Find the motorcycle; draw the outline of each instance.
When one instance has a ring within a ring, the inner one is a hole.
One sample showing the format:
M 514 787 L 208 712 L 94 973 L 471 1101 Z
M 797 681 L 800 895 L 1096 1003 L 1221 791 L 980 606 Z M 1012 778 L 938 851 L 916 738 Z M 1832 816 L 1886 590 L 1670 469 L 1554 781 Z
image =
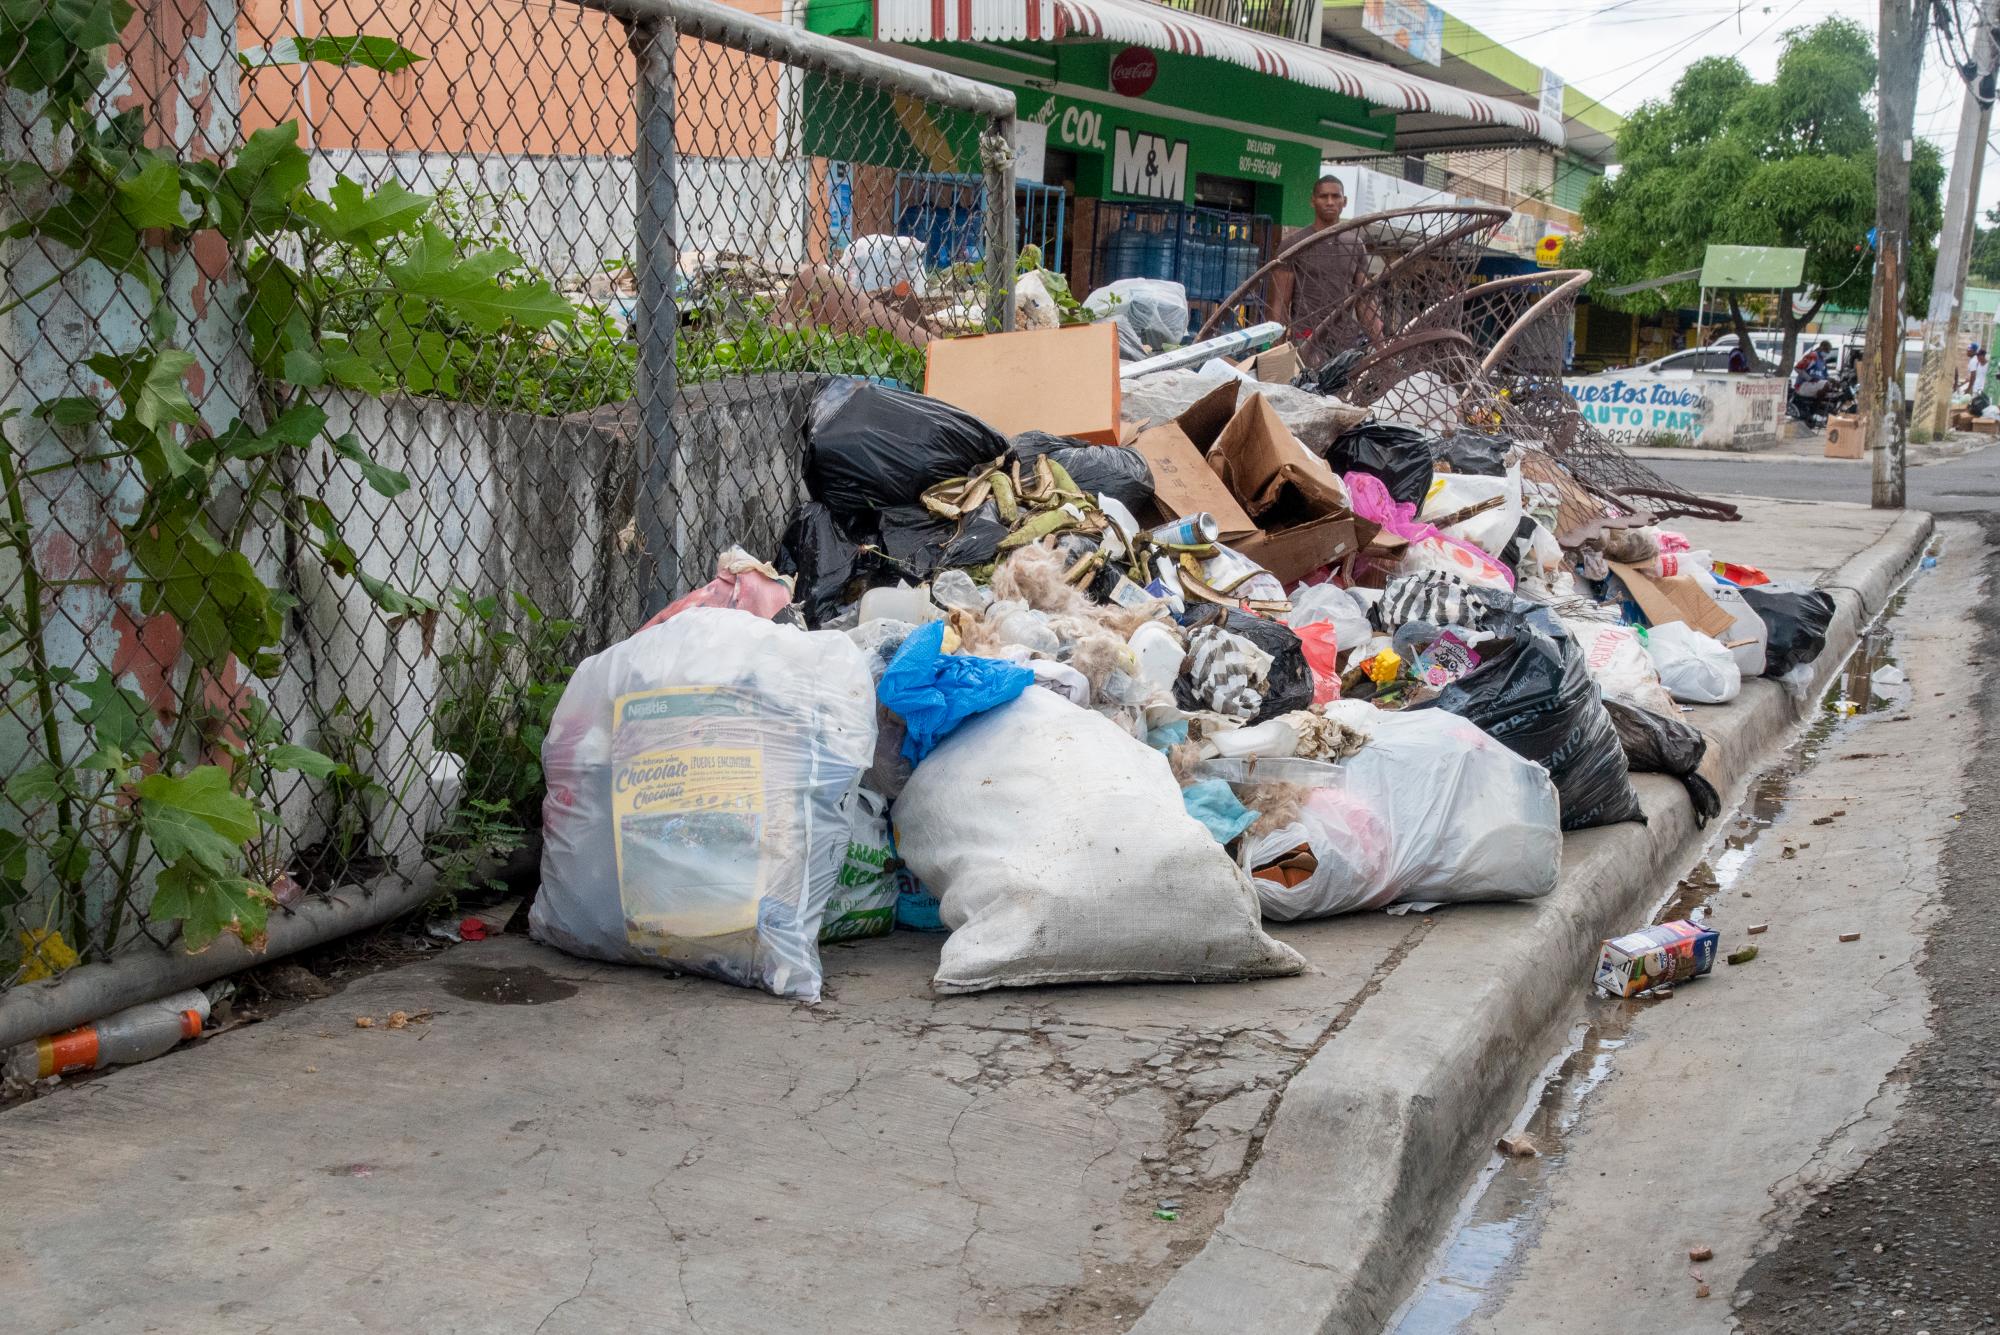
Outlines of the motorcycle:
M 1816 430 L 1824 427 L 1831 412 L 1836 411 L 1838 387 L 1833 382 L 1824 380 L 1803 382 L 1794 380 L 1787 391 L 1786 416 L 1800 422 L 1809 429 Z
M 1858 371 L 1850 365 L 1843 370 L 1837 380 L 1824 379 L 1808 380 L 1795 375 L 1788 386 L 1786 415 L 1813 430 L 1824 428 L 1830 415 L 1854 413 L 1858 402 Z

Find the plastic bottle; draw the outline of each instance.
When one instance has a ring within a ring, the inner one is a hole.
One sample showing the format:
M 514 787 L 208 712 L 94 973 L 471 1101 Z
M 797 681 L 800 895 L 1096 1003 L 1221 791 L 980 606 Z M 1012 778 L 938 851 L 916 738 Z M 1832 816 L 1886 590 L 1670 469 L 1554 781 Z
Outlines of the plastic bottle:
M 143 1062 L 166 1053 L 183 1040 L 199 1036 L 210 1013 L 210 1002 L 202 991 L 190 989 L 114 1013 L 94 1023 L 18 1045 L 7 1055 L 6 1074 L 26 1084 L 51 1076 Z
M 912 587 L 900 581 L 896 586 L 869 589 L 862 595 L 857 619 L 862 624 L 882 619 L 918 624 L 940 619 L 943 614 L 932 602 L 928 585 Z
M 1175 634 L 1156 622 L 1147 622 L 1136 628 L 1128 641 L 1138 660 L 1140 677 L 1150 685 L 1171 695 L 1187 655 L 1186 648 Z

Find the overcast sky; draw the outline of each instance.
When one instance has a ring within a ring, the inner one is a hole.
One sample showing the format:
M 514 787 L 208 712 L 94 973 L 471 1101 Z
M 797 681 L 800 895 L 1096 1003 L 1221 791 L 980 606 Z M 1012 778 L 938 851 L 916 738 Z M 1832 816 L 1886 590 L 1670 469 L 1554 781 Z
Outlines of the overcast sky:
M 1728 0 L 1556 0 L 1531 4 L 1521 0 L 1444 0 L 1444 7 L 1494 40 L 1545 66 L 1618 111 L 1627 113 L 1644 100 L 1666 97 L 1685 66 L 1708 55 L 1735 56 L 1760 80 L 1772 76 L 1785 31 L 1837 14 L 1851 18 L 1873 32 L 1877 10 L 1872 0 L 1760 0 L 1739 7 Z M 1950 163 L 1964 85 L 1929 43 L 1916 106 L 1916 131 L 1937 144 Z M 1982 174 L 1982 207 L 2000 204 L 2000 155 L 1989 146 Z M 1971 0 L 1957 0 L 1968 18 L 1975 8 Z

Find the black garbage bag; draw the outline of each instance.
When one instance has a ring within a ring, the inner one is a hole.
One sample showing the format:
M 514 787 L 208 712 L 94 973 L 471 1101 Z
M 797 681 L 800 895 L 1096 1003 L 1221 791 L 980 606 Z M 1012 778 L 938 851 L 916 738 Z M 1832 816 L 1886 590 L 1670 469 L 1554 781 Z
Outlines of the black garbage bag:
M 1361 472 L 1380 478 L 1396 502 L 1421 506 L 1432 483 L 1435 438 L 1420 430 L 1368 418 L 1336 438 L 1325 458 L 1336 473 Z
M 865 542 L 854 538 L 825 505 L 810 500 L 797 509 L 781 538 L 774 566 L 782 573 L 796 577 L 795 600 L 808 627 L 815 629 L 834 617 L 843 605 L 858 596 L 875 564 Z
M 841 520 L 851 523 L 886 507 L 915 504 L 926 487 L 967 473 L 1007 452 L 1007 441 L 1001 433 L 965 411 L 924 395 L 850 379 L 830 378 L 815 396 L 809 418 L 808 485 L 813 498 L 824 502 Z
M 1357 346 L 1343 351 L 1329 358 L 1316 368 L 1302 370 L 1292 382 L 1295 387 L 1323 395 L 1336 395 L 1346 388 L 1352 372 L 1370 350 L 1365 346 Z
M 1464 717 L 1522 756 L 1548 769 L 1560 797 L 1562 829 L 1569 831 L 1644 818 L 1617 733 L 1579 647 L 1552 612 L 1539 608 L 1519 617 L 1508 638 L 1480 644 L 1483 661 L 1474 670 L 1449 686 L 1430 704 Z
M 1796 584 L 1769 584 L 1741 588 L 1745 602 L 1764 620 L 1769 632 L 1764 677 L 1781 677 L 1795 667 L 1815 661 L 1826 647 L 1826 634 L 1837 606 L 1827 592 Z
M 1263 705 L 1249 722 L 1255 724 L 1286 713 L 1312 708 L 1314 685 L 1300 640 L 1291 629 L 1280 622 L 1212 604 L 1183 623 L 1188 631 L 1212 624 L 1242 637 L 1273 657 L 1263 692 Z M 1196 696 L 1186 676 L 1176 681 L 1176 697 L 1181 709 L 1192 711 L 1207 708 Z
M 1703 827 L 1721 811 L 1720 797 L 1711 783 L 1697 772 L 1706 752 L 1706 736 L 1690 724 L 1614 698 L 1607 698 L 1604 703 L 1616 730 L 1630 771 L 1668 774 L 1680 779 L 1689 793 L 1698 827 Z
M 1089 495 L 1105 494 L 1115 498 L 1137 515 L 1143 515 L 1155 495 L 1152 476 L 1146 460 L 1137 450 L 1127 446 L 1094 444 L 1039 431 L 1029 431 L 1013 438 L 1009 454 L 1023 465 L 1023 477 L 1036 458 L 1046 455 L 1068 472 L 1072 479 Z
M 997 560 L 1000 543 L 1011 530 L 999 517 L 997 506 L 991 500 L 957 521 L 937 517 L 921 505 L 901 505 L 884 508 L 879 515 L 881 552 L 897 576 L 919 583 L 941 569 L 983 565 Z
M 1490 435 L 1465 429 L 1436 439 L 1434 462 L 1447 464 L 1453 473 L 1486 476 L 1505 476 L 1504 455 L 1517 443 L 1507 435 Z

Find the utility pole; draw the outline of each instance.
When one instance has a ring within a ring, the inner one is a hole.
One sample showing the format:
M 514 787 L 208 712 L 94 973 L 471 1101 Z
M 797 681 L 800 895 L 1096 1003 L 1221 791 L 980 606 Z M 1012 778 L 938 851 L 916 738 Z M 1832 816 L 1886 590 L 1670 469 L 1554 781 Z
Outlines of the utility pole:
M 1995 27 L 2000 24 L 2000 0 L 1984 0 L 1974 40 L 1972 77 L 1967 80 L 1954 152 L 1926 325 L 1923 361 L 1910 437 L 1914 441 L 1934 440 L 1948 427 L 1950 390 L 1958 358 L 1959 319 L 1974 233 L 1974 223 L 1994 99 L 1996 62 L 2000 60 L 2000 46 L 1995 39 Z
M 1910 169 L 1914 151 L 1913 120 L 1931 0 L 1879 0 L 1878 43 L 1876 202 L 1876 251 L 1860 408 L 1864 439 L 1873 446 L 1872 506 L 1903 509 L 1905 493 L 1905 447 L 1901 379 L 1904 283 L 1906 275 Z

